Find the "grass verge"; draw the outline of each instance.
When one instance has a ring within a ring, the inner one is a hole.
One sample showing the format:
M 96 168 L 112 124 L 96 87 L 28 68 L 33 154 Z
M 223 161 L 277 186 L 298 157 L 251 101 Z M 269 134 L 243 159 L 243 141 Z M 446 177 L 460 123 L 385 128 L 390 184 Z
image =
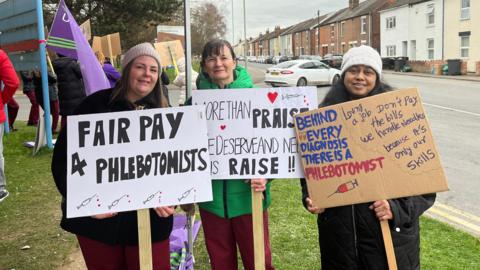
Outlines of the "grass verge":
M 31 149 L 24 147 L 22 142 L 34 140 L 35 129 L 22 123 L 16 123 L 18 131 L 4 137 L 5 168 L 7 177 L 7 187 L 11 195 L 0 204 L 0 270 L 14 269 L 19 270 L 36 269 L 45 270 L 55 269 L 69 261 L 69 255 L 78 248 L 74 236 L 59 229 L 60 211 L 59 205 L 60 197 L 55 187 L 50 171 L 51 150 L 43 149 L 35 157 L 31 157 Z M 300 202 L 300 190 L 298 180 L 275 180 L 272 186 L 272 205 L 269 210 L 270 226 L 270 235 L 274 264 L 279 270 L 300 269 L 320 269 L 320 260 L 315 216 L 306 212 Z M 437 221 L 421 217 L 421 269 L 449 270 L 460 269 L 480 269 L 480 240 Z M 202 233 L 200 233 L 195 246 L 196 270 L 210 270 Z M 21 250 L 28 245 L 29 249 Z

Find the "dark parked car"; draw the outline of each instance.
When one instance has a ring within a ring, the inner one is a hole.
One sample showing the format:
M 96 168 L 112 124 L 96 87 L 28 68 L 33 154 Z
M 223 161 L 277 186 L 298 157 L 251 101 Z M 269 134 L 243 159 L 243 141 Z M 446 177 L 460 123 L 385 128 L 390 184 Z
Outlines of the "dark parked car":
M 339 69 L 341 68 L 341 66 L 343 59 L 342 55 L 326 54 L 321 62 L 322 62 L 330 66 L 331 67 Z
M 273 58 L 275 57 L 271 56 L 266 56 L 265 59 L 264 63 L 267 64 L 273 64 Z

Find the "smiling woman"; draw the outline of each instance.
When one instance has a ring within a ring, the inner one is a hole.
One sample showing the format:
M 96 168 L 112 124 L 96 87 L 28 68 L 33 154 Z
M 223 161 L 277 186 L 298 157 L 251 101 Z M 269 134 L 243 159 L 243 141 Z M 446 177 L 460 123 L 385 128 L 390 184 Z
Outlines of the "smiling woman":
M 265 248 L 265 269 L 269 270 L 273 269 L 268 230 L 268 214 L 266 209 L 270 204 L 270 184 L 265 178 L 257 178 L 250 181 L 234 180 L 220 180 L 212 181 L 213 201 L 199 204 L 201 218 L 205 237 L 205 241 L 209 255 L 212 269 L 237 269 L 237 244 L 240 251 L 243 264 L 245 269 L 254 269 L 254 262 L 252 216 L 251 195 L 252 189 L 256 192 L 263 192 L 264 196 L 263 205 L 264 230 L 265 238 L 264 244 Z M 254 87 L 252 80 L 245 68 L 237 65 L 235 54 L 231 45 L 225 40 L 215 39 L 206 43 L 203 50 L 201 64 L 202 71 L 197 80 L 198 89 L 221 89 L 250 88 Z M 261 170 L 267 166 L 275 166 L 275 162 L 262 161 L 258 158 L 258 164 L 237 164 L 230 163 L 233 175 L 246 166 L 256 166 Z M 237 150 L 235 143 L 246 143 L 239 140 L 227 142 L 221 141 L 216 143 L 223 144 L 222 149 L 224 150 L 231 146 Z
M 386 200 L 322 209 L 315 207 L 309 196 L 306 181 L 301 179 L 303 205 L 308 211 L 318 215 L 317 223 L 318 227 L 322 269 L 389 269 L 382 239 L 377 236 L 381 234 L 379 219 L 387 221 L 392 237 L 398 269 L 420 269 L 420 250 L 419 219 L 423 212 L 433 205 L 436 195 L 431 194 Z M 322 102 L 320 106 L 328 106 L 384 93 L 391 90 L 391 87 L 380 80 L 382 72 L 382 62 L 379 53 L 369 46 L 352 47 L 345 55 L 342 64 L 341 79 L 331 88 Z M 367 173 L 383 166 L 383 158 L 365 160 L 359 163 L 342 163 L 332 167 L 324 166 L 320 169 L 307 172 L 311 178 L 322 179 L 349 174 Z
M 52 173 L 57 187 L 63 198 L 62 203 L 62 219 L 60 224 L 63 229 L 76 235 L 78 240 L 88 269 L 138 269 L 139 262 L 138 253 L 137 213 L 133 211 L 116 213 L 110 213 L 86 217 L 67 219 L 66 212 L 67 150 L 67 126 L 62 130 L 56 142 L 52 162 Z M 87 97 L 75 110 L 74 115 L 125 111 L 154 108 L 167 107 L 168 102 L 163 93 L 160 77 L 161 71 L 160 57 L 151 44 L 143 43 L 133 47 L 126 52 L 122 64 L 122 73 L 121 78 L 114 88 L 99 91 Z M 174 207 L 169 206 L 150 209 L 150 223 L 152 239 L 152 253 L 153 269 L 170 270 L 169 251 L 169 236 L 172 229 Z M 138 178 L 139 171 L 129 173 L 136 173 Z M 107 164 L 103 164 L 106 169 Z

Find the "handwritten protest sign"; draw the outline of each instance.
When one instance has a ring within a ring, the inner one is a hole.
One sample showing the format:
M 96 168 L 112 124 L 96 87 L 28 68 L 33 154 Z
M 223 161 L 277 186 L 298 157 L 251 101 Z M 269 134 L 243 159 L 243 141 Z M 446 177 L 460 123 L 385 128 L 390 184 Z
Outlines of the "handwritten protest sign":
M 448 188 L 438 151 L 436 150 L 430 128 L 417 89 L 405 89 L 311 111 L 295 116 L 295 126 L 310 196 L 315 206 L 323 208 L 357 203 L 444 191 Z
M 255 177 L 268 178 L 297 178 L 303 176 L 294 132 L 292 115 L 317 107 L 317 92 L 315 87 L 300 87 L 296 88 L 254 89 L 206 90 L 193 91 L 192 95 L 194 104 L 203 105 L 208 127 L 208 141 L 211 163 L 211 173 L 213 179 L 250 179 Z
M 184 52 L 182 44 L 179 40 L 174 40 L 172 41 L 168 41 L 155 43 L 154 46 L 156 50 L 159 54 L 161 59 L 162 59 L 162 66 L 170 66 L 174 65 L 174 62 L 183 57 L 184 57 Z
M 73 116 L 68 117 L 67 174 L 67 217 L 89 216 L 96 214 L 142 209 L 170 205 L 175 205 L 212 200 L 209 153 L 208 152 L 206 121 L 199 106 L 157 109 Z

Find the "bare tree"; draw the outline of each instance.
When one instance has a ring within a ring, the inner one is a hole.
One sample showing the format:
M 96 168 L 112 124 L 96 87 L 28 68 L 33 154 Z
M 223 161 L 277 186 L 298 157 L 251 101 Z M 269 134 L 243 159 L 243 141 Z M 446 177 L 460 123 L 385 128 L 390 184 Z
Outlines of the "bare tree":
M 223 38 L 226 32 L 226 27 L 225 16 L 222 14 L 220 12 L 216 5 L 210 2 L 208 2 L 194 9 L 192 12 L 191 18 L 192 22 L 191 26 L 192 46 L 192 52 L 195 56 L 201 54 L 203 47 L 205 43 L 212 39 L 217 38 Z

